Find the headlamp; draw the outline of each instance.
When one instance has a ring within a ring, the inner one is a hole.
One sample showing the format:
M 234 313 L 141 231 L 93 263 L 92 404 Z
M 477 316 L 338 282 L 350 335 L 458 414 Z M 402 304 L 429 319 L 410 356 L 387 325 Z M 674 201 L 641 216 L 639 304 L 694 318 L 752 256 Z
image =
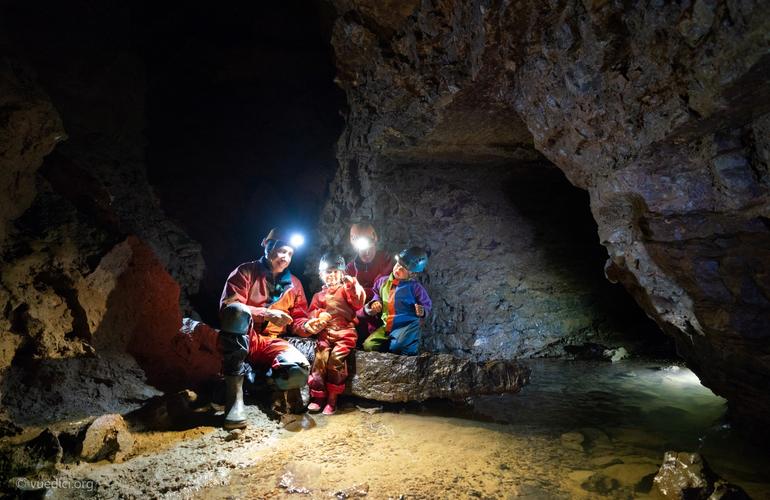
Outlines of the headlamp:
M 289 242 L 292 247 L 297 248 L 303 245 L 305 240 L 304 236 L 300 233 L 296 233 L 291 236 L 291 237 Z
M 364 237 L 360 237 L 355 239 L 354 243 L 354 247 L 359 251 L 363 251 L 369 249 L 371 246 L 371 242 L 369 238 Z

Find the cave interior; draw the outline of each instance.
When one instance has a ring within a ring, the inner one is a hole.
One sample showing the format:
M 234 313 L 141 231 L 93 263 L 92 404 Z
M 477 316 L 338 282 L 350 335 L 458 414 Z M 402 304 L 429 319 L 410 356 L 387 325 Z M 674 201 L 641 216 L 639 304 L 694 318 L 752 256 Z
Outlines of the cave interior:
M 632 359 L 689 367 L 711 391 L 728 400 L 730 424 L 759 436 L 769 421 L 770 323 L 770 91 L 767 8 L 713 1 L 687 2 L 677 19 L 661 5 L 646 10 L 599 2 L 564 2 L 549 12 L 529 1 L 513 7 L 410 2 L 291 1 L 268 5 L 234 0 L 213 5 L 167 2 L 1 0 L 0 5 L 0 198 L 0 384 L 0 437 L 18 448 L 34 429 L 37 449 L 58 442 L 65 455 L 81 445 L 72 422 L 131 412 L 179 391 L 217 392 L 221 370 L 216 335 L 222 286 L 235 265 L 260 258 L 262 237 L 276 225 L 305 233 L 306 241 L 290 265 L 310 298 L 320 285 L 316 270 L 320 255 L 331 250 L 355 258 L 347 237 L 351 223 L 371 220 L 387 253 L 416 245 L 427 249 L 430 264 L 420 279 L 432 296 L 433 310 L 424 323 L 422 350 L 477 362 L 547 359 L 606 363 L 620 349 Z M 640 60 L 656 70 L 655 81 L 644 80 Z M 508 29 L 517 18 L 530 23 L 520 34 Z M 212 424 L 201 419 L 185 428 Z M 37 432 L 54 428 L 54 438 Z

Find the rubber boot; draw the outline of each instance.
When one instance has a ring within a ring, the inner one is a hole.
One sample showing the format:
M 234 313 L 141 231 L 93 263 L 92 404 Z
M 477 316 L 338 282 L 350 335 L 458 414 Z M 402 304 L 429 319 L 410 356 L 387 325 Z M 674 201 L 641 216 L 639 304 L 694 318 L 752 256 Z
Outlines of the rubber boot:
M 313 397 L 315 398 L 312 398 L 311 402 L 308 406 L 308 411 L 313 412 L 317 412 L 321 411 L 323 407 L 325 402 L 325 398 L 319 398 Z
M 327 401 L 322 413 L 325 415 L 333 415 L 336 411 L 337 394 L 329 394 Z
M 238 376 L 225 376 L 226 388 L 226 401 L 225 418 L 223 428 L 228 430 L 245 428 L 247 426 L 243 398 L 243 385 L 244 375 Z

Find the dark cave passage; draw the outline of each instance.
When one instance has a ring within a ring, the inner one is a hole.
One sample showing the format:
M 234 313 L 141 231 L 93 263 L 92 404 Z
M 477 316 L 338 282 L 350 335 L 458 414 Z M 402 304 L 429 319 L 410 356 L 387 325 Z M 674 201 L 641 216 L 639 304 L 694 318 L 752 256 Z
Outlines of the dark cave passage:
M 239 264 L 261 257 L 260 241 L 272 226 L 285 226 L 311 235 L 336 167 L 334 144 L 342 129 L 341 110 L 345 107 L 344 95 L 334 84 L 334 65 L 327 39 L 331 21 L 329 7 L 317 2 L 282 2 L 267 9 L 257 3 L 233 2 L 180 9 L 145 1 L 134 18 L 147 69 L 147 168 L 150 182 L 156 187 L 164 210 L 201 244 L 206 267 L 199 293 L 191 300 L 206 322 L 216 325 L 218 302 L 226 276 Z M 304 268 L 306 251 L 296 253 L 292 268 L 298 271 Z

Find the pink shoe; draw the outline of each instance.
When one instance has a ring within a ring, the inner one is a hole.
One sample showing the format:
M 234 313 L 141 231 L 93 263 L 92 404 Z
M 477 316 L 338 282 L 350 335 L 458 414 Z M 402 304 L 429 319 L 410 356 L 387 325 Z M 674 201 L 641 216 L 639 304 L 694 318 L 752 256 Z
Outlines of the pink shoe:
M 336 407 L 331 404 L 327 403 L 324 408 L 322 413 L 325 415 L 333 415 L 336 411 Z
M 322 406 L 320 406 L 324 403 L 324 399 L 316 399 L 314 398 L 308 406 L 308 411 L 313 412 L 317 412 L 321 410 Z

